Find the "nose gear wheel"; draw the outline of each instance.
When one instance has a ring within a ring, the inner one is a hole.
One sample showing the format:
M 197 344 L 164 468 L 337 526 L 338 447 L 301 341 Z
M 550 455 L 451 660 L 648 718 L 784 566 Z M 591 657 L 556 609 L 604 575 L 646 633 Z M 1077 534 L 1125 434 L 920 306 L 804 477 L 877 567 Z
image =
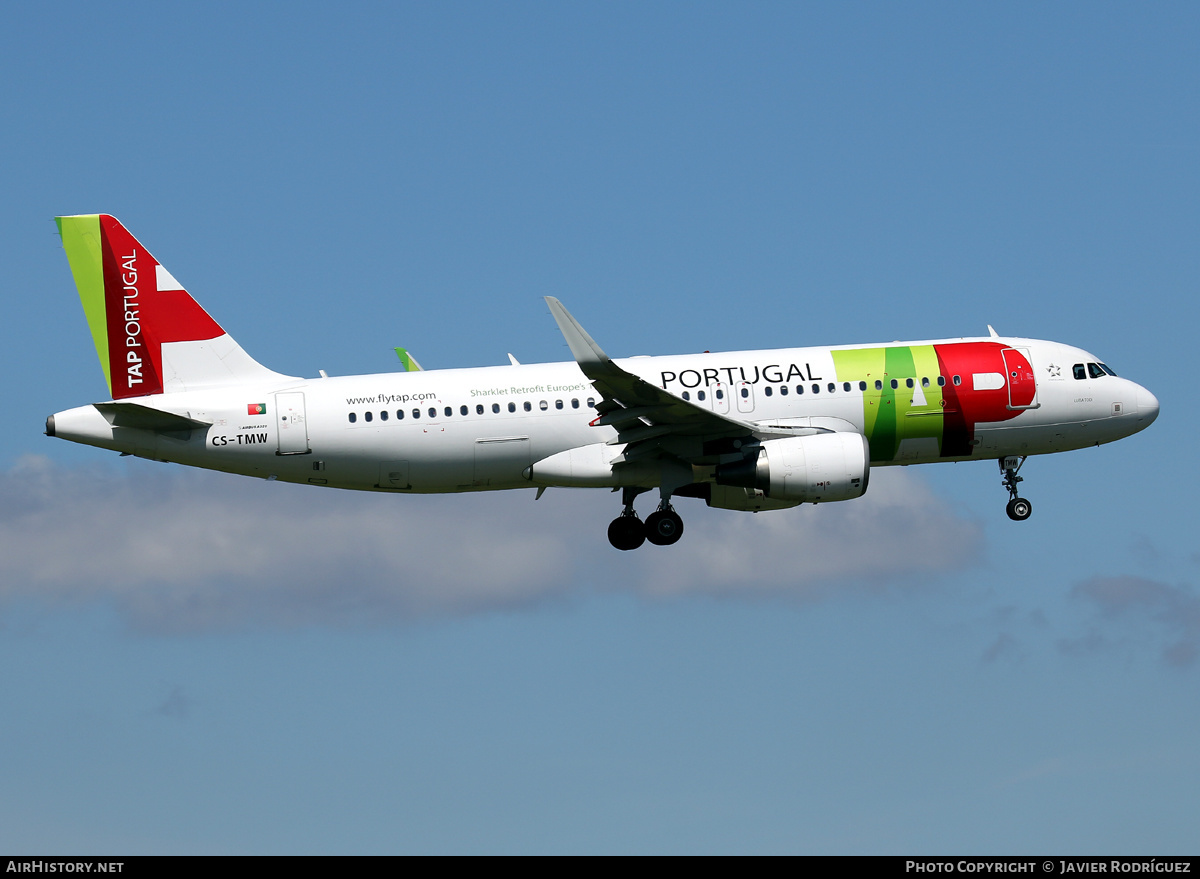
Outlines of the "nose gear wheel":
M 1030 501 L 1019 497 L 1017 485 L 1024 480 L 1018 473 L 1028 456 L 1013 457 L 999 459 L 1000 468 L 1004 474 L 1002 484 L 1009 491 L 1010 499 L 1006 507 L 1006 512 L 1009 518 L 1015 521 L 1023 521 L 1029 518 L 1032 512 L 1032 505 Z

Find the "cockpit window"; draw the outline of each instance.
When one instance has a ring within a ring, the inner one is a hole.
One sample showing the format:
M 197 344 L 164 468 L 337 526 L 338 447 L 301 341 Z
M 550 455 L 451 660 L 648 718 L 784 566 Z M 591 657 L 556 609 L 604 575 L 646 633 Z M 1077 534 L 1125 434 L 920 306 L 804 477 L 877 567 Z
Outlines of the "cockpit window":
M 1089 362 L 1087 365 L 1088 372 L 1091 378 L 1100 378 L 1105 376 L 1105 372 L 1098 364 Z
M 1076 380 L 1082 380 L 1086 378 L 1086 374 L 1084 364 L 1078 363 L 1073 365 L 1073 375 Z
M 1117 377 L 1117 374 L 1109 367 L 1105 363 L 1101 363 L 1097 365 L 1099 365 L 1105 372 L 1111 376 Z

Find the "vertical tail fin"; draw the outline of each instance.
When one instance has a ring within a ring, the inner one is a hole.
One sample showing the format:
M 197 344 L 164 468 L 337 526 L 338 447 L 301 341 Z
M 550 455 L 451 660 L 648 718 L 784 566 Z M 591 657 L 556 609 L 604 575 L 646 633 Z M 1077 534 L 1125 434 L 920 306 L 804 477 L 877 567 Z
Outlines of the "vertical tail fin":
M 55 218 L 112 398 L 120 399 L 284 377 L 256 363 L 208 314 L 175 279 L 115 218 L 105 213 Z

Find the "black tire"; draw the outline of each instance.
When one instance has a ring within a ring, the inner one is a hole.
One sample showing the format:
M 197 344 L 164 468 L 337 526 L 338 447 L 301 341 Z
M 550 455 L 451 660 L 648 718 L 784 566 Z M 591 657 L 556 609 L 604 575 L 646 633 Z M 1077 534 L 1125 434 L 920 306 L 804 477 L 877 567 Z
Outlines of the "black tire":
M 682 535 L 684 528 L 682 520 L 673 510 L 660 511 L 660 510 L 648 516 L 645 525 L 646 539 L 653 544 L 661 546 L 671 545 L 677 542 Z
M 636 516 L 620 516 L 611 522 L 608 528 L 608 538 L 612 546 L 618 550 L 627 551 L 638 549 L 646 540 L 646 531 L 644 525 Z
M 1015 521 L 1023 521 L 1029 518 L 1032 512 L 1032 505 L 1028 500 L 1021 498 L 1014 498 L 1007 503 L 1006 512 L 1009 518 Z

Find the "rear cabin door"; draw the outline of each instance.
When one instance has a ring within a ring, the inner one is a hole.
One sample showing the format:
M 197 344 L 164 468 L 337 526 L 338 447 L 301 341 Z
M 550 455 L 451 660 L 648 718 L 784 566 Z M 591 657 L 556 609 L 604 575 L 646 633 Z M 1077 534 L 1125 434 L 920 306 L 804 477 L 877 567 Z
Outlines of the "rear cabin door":
M 304 393 L 300 392 L 288 392 L 275 394 L 276 417 L 278 436 L 278 455 L 308 454 L 310 450 L 305 411 Z

